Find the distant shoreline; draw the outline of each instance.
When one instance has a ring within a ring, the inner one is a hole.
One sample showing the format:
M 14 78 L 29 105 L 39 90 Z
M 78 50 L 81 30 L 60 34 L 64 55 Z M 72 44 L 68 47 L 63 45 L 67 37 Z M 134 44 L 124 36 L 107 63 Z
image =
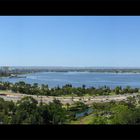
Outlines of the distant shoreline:
M 14 77 L 10 76 L 0 76 L 0 78 L 25 78 L 27 74 L 28 75 L 38 73 L 82 73 L 80 74 L 84 73 L 83 74 L 87 73 L 100 74 L 116 74 L 121 75 L 126 74 L 131 75 L 135 74 L 139 75 L 140 73 L 140 72 L 120 72 L 106 71 L 38 71 L 34 72 L 29 72 L 25 73 L 17 74 L 17 76 L 12 76 Z
M 97 67 L 10 67 L 6 66 L 8 67 L 0 67 L 0 78 L 3 77 L 9 77 L 9 78 L 13 76 L 11 75 L 19 75 L 17 76 L 21 77 L 21 75 L 25 75 L 34 73 L 49 72 L 57 72 L 55 73 L 59 72 L 72 73 L 74 72 L 79 73 L 77 72 L 82 73 L 89 73 L 93 74 L 91 73 L 104 74 L 140 74 L 140 68 L 121 68 L 117 67 L 119 68 L 111 67 L 113 68 L 105 67 L 99 67 L 101 68 Z
M 37 72 L 26 73 L 23 75 L 34 73 L 45 73 L 43 72 L 47 73 L 51 73 L 56 72 L 56 73 L 58 72 L 62 73 L 60 72 L 64 73 L 62 72 L 67 73 L 76 73 L 74 72 L 79 73 L 97 73 L 110 74 L 140 74 L 140 72 L 109 72 L 95 71 L 41 71 Z M 18 75 L 22 75 L 24 74 L 20 74 Z

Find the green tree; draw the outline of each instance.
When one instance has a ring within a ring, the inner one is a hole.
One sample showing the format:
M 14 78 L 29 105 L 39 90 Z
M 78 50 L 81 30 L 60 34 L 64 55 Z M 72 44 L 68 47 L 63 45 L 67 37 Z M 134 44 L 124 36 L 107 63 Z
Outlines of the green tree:
M 22 123 L 20 124 L 25 123 L 37 124 L 37 121 L 33 121 L 33 120 L 35 116 L 33 116 L 34 113 L 34 115 L 36 114 L 37 106 L 38 102 L 33 98 L 29 96 L 27 97 L 22 98 L 20 101 L 18 101 L 16 105 L 17 105 L 17 107 L 15 115 L 13 119 L 13 123 L 18 123 L 16 124 Z
M 67 117 L 66 113 L 67 115 L 66 110 L 66 109 L 62 107 L 62 105 L 59 100 L 55 100 L 52 102 L 50 102 L 47 108 L 47 114 L 49 115 L 46 115 L 47 119 L 52 124 L 63 124 L 65 121 L 66 123 Z
M 121 105 L 115 105 L 115 106 L 111 108 L 112 114 L 112 120 L 111 118 L 112 124 L 128 124 L 128 123 L 132 118 L 132 114 L 131 116 L 132 112 L 128 107 L 129 106 Z

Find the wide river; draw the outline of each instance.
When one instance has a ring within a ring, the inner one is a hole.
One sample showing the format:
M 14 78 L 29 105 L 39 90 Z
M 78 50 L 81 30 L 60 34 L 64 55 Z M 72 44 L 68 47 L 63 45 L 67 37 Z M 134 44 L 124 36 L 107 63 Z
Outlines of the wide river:
M 121 86 L 124 87 L 128 86 L 135 87 L 139 87 L 140 89 L 140 74 L 126 73 L 120 74 L 122 73 L 103 73 L 77 72 L 39 72 L 41 73 L 37 73 L 25 74 L 26 78 L 0 78 L 0 81 L 8 81 L 13 83 L 21 81 L 32 84 L 34 83 L 43 84 L 48 84 L 50 88 L 51 87 L 55 87 L 59 85 L 60 87 L 66 84 L 71 84 L 76 87 L 84 85 L 86 85 L 86 87 L 90 87 L 92 86 L 96 87 L 100 87 L 105 85 L 110 87 L 113 88 L 117 86 Z

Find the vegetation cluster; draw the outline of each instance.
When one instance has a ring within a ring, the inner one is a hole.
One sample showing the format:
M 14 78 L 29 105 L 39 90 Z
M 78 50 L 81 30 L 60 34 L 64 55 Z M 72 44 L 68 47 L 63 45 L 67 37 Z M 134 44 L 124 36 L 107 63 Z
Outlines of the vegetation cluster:
M 48 104 L 41 103 L 43 102 L 38 103 L 35 99 L 29 96 L 23 98 L 17 102 L 10 101 L 6 101 L 0 97 L 0 123 L 3 124 L 140 124 L 140 95 L 136 96 L 127 98 L 127 101 L 113 101 L 105 103 L 104 102 L 98 103 L 93 103 L 90 107 L 82 102 L 76 102 L 72 105 L 68 104 L 64 105 L 58 100 L 53 101 Z M 97 89 L 93 87 L 87 89 L 84 85 L 81 87 L 72 87 L 72 85 L 66 85 L 61 88 L 60 87 L 52 88 L 51 89 L 46 85 L 42 85 L 40 86 L 36 83 L 32 85 L 23 82 L 19 82 L 14 84 L 7 82 L 0 82 L 0 90 L 12 90 L 16 94 L 15 92 L 32 95 L 37 95 L 58 96 L 71 95 L 80 96 L 93 95 L 91 96 L 108 95 L 113 94 L 122 95 L 120 94 L 139 92 L 139 89 L 135 88 L 133 89 L 129 87 L 124 88 L 118 87 L 114 89 L 109 89 L 111 88 L 105 86 Z M 89 109 L 94 110 L 90 114 L 86 113 L 82 116 L 76 114 L 81 114 Z
M 72 105 L 67 104 L 66 106 L 62 105 L 60 101 L 56 100 L 53 101 L 48 104 L 39 103 L 33 98 L 29 96 L 27 97 L 22 98 L 22 99 L 15 103 L 12 101 L 5 101 L 4 99 L 0 98 L 0 124 L 42 124 L 46 125 L 59 124 L 140 124 L 140 95 L 137 95 L 137 97 L 132 97 L 128 98 L 127 102 L 122 101 L 120 102 L 97 103 L 93 103 L 93 105 L 89 108 L 93 108 L 93 112 L 84 116 L 77 118 L 74 116 L 78 113 L 82 112 L 86 109 L 90 107 L 81 102 L 76 102 Z
M 72 87 L 72 85 L 71 84 L 67 84 L 61 87 L 57 86 L 59 87 L 50 88 L 46 85 L 42 84 L 40 87 L 37 83 L 34 83 L 33 85 L 25 83 L 26 82 L 21 81 L 14 84 L 13 83 L 5 82 L 0 82 L 0 90 L 10 90 L 14 92 L 15 93 L 19 92 L 20 93 L 32 95 L 37 95 L 54 96 L 83 96 L 87 95 L 92 96 L 110 95 L 114 94 L 115 95 L 119 95 L 127 93 L 135 93 L 139 92 L 139 89 L 137 88 L 132 88 L 128 86 L 126 88 L 118 87 L 114 88 L 116 89 L 112 89 L 106 86 L 98 88 L 92 87 L 88 88 L 84 85 L 81 87 Z

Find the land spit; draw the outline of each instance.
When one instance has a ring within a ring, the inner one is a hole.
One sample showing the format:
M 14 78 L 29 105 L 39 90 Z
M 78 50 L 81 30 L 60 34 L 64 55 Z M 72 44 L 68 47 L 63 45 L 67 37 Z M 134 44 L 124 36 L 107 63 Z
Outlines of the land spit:
M 47 103 L 51 102 L 55 99 L 60 100 L 62 104 L 72 104 L 77 101 L 79 101 L 83 102 L 88 105 L 90 105 L 95 102 L 102 102 L 119 101 L 123 101 L 127 100 L 127 97 L 131 97 L 135 96 L 140 95 L 140 93 L 132 93 L 120 95 L 115 95 L 101 96 L 97 96 L 81 97 L 76 97 L 72 96 L 74 97 L 62 96 L 44 96 L 30 95 L 18 93 L 14 93 L 10 91 L 1 91 L 0 93 L 0 97 L 7 101 L 12 101 L 16 102 L 24 97 L 30 96 L 37 100 L 39 102 Z

